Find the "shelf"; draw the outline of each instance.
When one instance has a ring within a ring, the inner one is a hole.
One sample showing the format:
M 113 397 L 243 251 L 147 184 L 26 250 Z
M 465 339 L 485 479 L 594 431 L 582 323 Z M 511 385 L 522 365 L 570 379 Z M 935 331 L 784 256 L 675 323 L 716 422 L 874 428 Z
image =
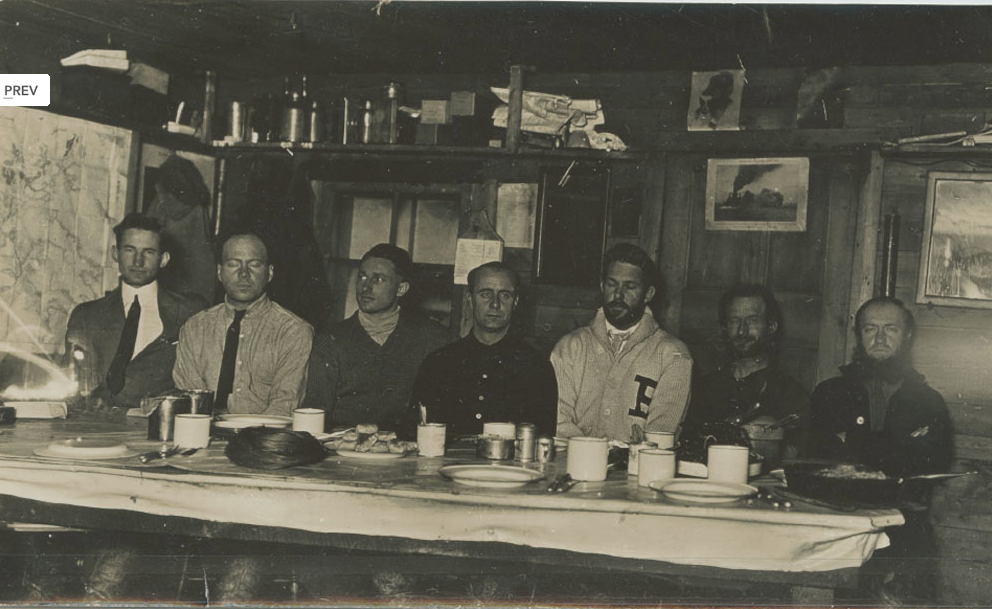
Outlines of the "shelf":
M 957 145 L 949 146 L 918 144 L 916 145 L 906 145 L 895 147 L 884 147 L 881 152 L 885 156 L 895 157 L 902 156 L 924 156 L 928 155 L 935 156 L 970 157 L 983 157 L 992 156 L 992 146 L 988 145 L 964 146 Z
M 569 161 L 577 160 L 621 162 L 637 162 L 644 159 L 644 153 L 618 152 L 584 149 L 553 150 L 549 149 L 525 149 L 515 153 L 502 148 L 424 145 L 362 144 L 346 145 L 330 143 L 300 143 L 266 142 L 262 143 L 243 143 L 216 145 L 212 148 L 218 157 L 228 157 L 263 153 L 267 154 L 280 153 L 308 155 L 317 154 L 334 158 L 346 158 L 357 159 L 378 158 L 424 160 L 527 158 Z

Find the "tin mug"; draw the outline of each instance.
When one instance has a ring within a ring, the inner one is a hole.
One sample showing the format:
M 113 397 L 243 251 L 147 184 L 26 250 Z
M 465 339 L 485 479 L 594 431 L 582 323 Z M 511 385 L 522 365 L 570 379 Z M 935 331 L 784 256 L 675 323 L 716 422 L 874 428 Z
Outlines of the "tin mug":
M 190 414 L 200 414 L 213 415 L 214 392 L 210 390 L 193 389 L 195 390 L 184 390 L 180 393 L 189 397 L 191 402 Z
M 165 442 L 170 442 L 174 439 L 175 416 L 179 414 L 189 414 L 192 406 L 190 397 L 185 395 L 167 395 L 151 398 L 143 398 L 142 403 L 142 409 L 145 410 L 147 399 L 150 412 L 148 419 L 148 439 Z

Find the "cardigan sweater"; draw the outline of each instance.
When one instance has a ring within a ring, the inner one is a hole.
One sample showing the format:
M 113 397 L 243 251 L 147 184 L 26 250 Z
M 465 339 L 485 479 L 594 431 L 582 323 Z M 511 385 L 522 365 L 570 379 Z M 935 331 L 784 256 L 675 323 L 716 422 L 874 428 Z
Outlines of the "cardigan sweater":
M 553 349 L 551 359 L 558 380 L 558 402 L 557 435 L 567 437 L 584 435 L 607 438 L 625 442 L 631 439 L 633 425 L 648 431 L 676 432 L 684 416 L 689 397 L 692 360 L 686 345 L 662 330 L 648 307 L 636 329 L 616 356 L 612 351 L 606 333 L 606 319 L 601 307 L 591 323 L 564 336 Z

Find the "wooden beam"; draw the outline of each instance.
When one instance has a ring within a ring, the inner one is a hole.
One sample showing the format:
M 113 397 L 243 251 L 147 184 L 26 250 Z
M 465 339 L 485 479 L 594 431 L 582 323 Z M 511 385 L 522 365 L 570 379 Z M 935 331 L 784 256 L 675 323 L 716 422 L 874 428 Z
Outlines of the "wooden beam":
M 665 283 L 665 296 L 667 301 L 665 310 L 656 312 L 661 315 L 661 324 L 667 332 L 679 336 L 683 293 L 685 289 L 690 247 L 690 230 L 693 206 L 697 203 L 693 199 L 695 181 L 701 161 L 697 155 L 682 155 L 675 157 L 669 157 L 665 173 L 678 179 L 665 179 L 665 201 L 663 217 L 662 235 L 658 265 Z
M 644 164 L 645 185 L 643 193 L 643 202 L 640 223 L 638 230 L 638 244 L 654 261 L 660 261 L 660 254 L 663 220 L 666 168 L 667 155 L 663 153 L 652 153 Z
M 858 223 L 859 200 L 855 178 L 857 174 L 850 159 L 839 159 L 831 168 L 829 183 L 829 200 L 824 267 L 821 292 L 822 296 L 815 382 L 818 383 L 837 374 L 838 367 L 846 362 L 849 312 L 851 304 L 851 271 L 855 258 L 854 240 Z
M 709 132 L 662 131 L 651 149 L 659 151 L 689 151 L 710 152 L 720 155 L 733 153 L 782 152 L 808 153 L 821 151 L 856 150 L 877 147 L 907 134 L 905 130 L 892 128 L 877 129 L 793 129 Z
M 847 329 L 852 326 L 855 313 L 861 304 L 875 295 L 876 258 L 878 247 L 878 237 L 881 203 L 882 187 L 884 168 L 884 160 L 878 151 L 871 151 L 866 178 L 861 188 L 858 199 L 858 214 L 854 244 L 854 257 L 851 269 L 851 285 L 847 319 Z M 846 351 L 850 353 L 854 343 L 847 346 Z M 851 334 L 845 330 L 845 338 Z

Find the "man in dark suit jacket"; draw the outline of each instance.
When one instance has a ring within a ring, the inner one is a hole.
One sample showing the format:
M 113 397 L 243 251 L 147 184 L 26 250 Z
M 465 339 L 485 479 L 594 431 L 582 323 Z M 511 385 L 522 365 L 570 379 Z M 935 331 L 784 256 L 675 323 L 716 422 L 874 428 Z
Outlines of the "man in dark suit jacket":
M 136 407 L 144 396 L 159 394 L 174 387 L 172 376 L 179 330 L 189 317 L 207 306 L 202 298 L 194 294 L 179 294 L 160 288 L 157 281 L 158 273 L 169 263 L 169 253 L 162 250 L 162 228 L 156 220 L 138 213 L 130 213 L 115 227 L 116 245 L 112 252 L 119 269 L 121 282 L 117 289 L 107 292 L 104 297 L 77 305 L 69 317 L 66 335 L 66 354 L 75 360 L 80 387 L 90 405 L 101 403 L 118 406 Z M 121 339 L 127 328 L 127 317 L 136 301 L 140 305 L 129 329 L 134 341 L 124 346 Z

